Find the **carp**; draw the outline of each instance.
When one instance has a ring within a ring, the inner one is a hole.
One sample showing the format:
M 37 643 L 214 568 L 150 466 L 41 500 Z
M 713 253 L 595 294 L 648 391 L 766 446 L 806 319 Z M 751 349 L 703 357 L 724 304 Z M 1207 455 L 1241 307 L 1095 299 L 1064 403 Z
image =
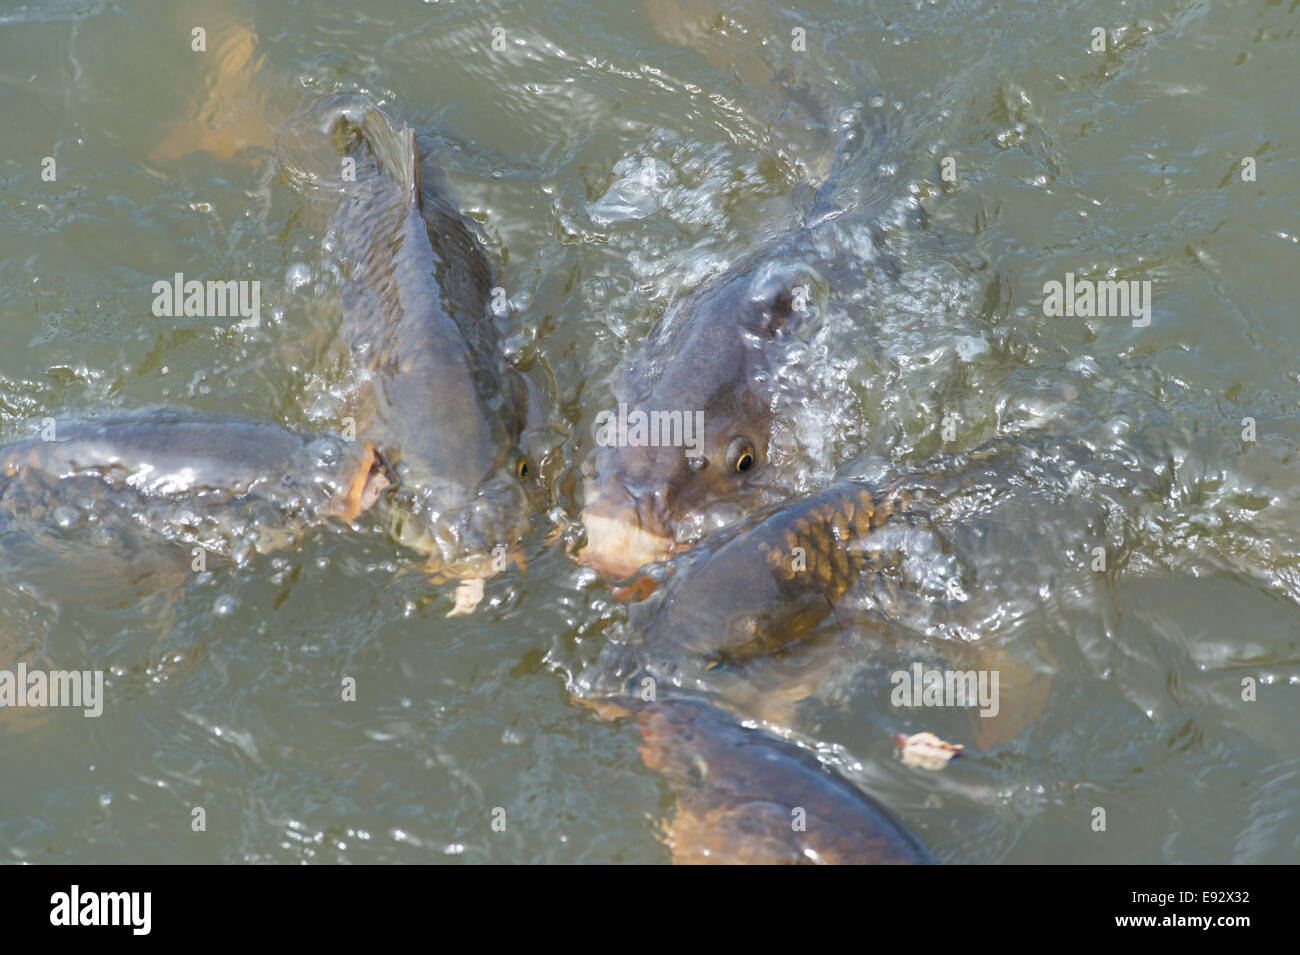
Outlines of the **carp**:
M 616 375 L 614 390 L 621 420 L 638 416 L 651 424 L 646 434 L 629 434 L 620 426 L 615 440 L 598 428 L 595 449 L 587 462 L 582 520 L 588 539 L 579 559 L 603 574 L 623 578 L 692 544 L 713 529 L 789 494 L 790 488 L 770 488 L 769 456 L 781 371 L 789 347 L 821 319 L 842 270 L 862 267 L 845 265 L 829 234 L 846 211 L 836 194 L 836 186 L 865 139 L 865 113 L 851 110 L 842 116 L 834 167 L 816 193 L 806 218 L 675 301 Z M 677 421 L 699 423 L 691 435 L 673 427 Z M 853 218 L 871 217 L 873 207 L 855 205 Z
M 330 518 L 351 521 L 375 503 L 391 482 L 390 472 L 370 441 L 348 442 L 329 435 L 304 435 L 271 423 L 236 417 L 157 408 L 96 421 L 54 422 L 51 439 L 29 438 L 0 447 L 0 527 L 6 532 L 49 524 L 70 530 L 88 516 L 102 526 L 112 515 L 171 541 L 198 544 L 213 552 L 226 553 L 247 538 L 259 552 L 277 548 L 294 534 Z
M 760 729 L 741 726 L 734 717 L 698 700 L 677 699 L 648 704 L 628 704 L 642 740 L 640 752 L 645 765 L 663 774 L 675 796 L 675 810 L 663 833 L 675 864 L 934 864 L 935 858 L 892 812 L 795 743 Z M 619 703 L 593 703 L 605 719 L 629 714 Z
M 463 579 L 454 613 L 470 610 L 482 592 L 482 580 L 505 567 L 507 554 L 519 562 L 516 544 L 530 526 L 535 492 L 533 465 L 520 446 L 528 396 L 520 376 L 507 363 L 488 306 L 495 279 L 483 249 L 457 210 L 441 192 L 422 189 L 415 134 L 408 128 L 397 131 L 382 112 L 370 106 L 338 119 L 334 132 L 339 145 L 356 158 L 356 182 L 347 184 L 332 226 L 344 275 L 341 336 L 349 345 L 358 380 L 350 401 L 359 433 L 373 441 L 398 476 L 401 487 L 390 507 L 390 531 L 397 541 L 427 556 L 431 573 Z
M 770 508 L 713 535 L 673 562 L 676 566 L 669 581 L 656 593 L 633 606 L 631 614 L 636 641 L 611 651 L 618 659 L 607 663 L 602 676 L 625 680 L 638 671 L 655 679 L 693 685 L 702 673 L 785 651 L 816 631 L 879 553 L 873 554 L 872 536 L 891 515 L 908 504 L 857 482 L 842 482 L 807 498 Z

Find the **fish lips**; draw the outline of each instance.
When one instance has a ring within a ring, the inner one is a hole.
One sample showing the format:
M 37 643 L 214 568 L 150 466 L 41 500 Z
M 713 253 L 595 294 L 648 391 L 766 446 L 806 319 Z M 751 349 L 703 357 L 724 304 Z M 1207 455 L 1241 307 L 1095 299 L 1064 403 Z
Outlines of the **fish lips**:
M 393 473 L 373 442 L 366 440 L 362 442 L 358 458 L 346 483 L 335 496 L 330 505 L 330 512 L 347 521 L 352 521 L 375 504 L 383 494 L 396 481 Z
M 604 446 L 584 467 L 584 494 L 586 502 L 580 516 L 586 532 L 586 544 L 577 556 L 579 562 L 608 577 L 627 578 L 646 565 L 669 558 L 679 547 L 667 511 L 667 500 L 671 494 L 671 476 L 651 483 L 646 473 L 668 474 L 673 468 L 660 458 L 636 461 L 632 473 L 625 467 L 622 457 L 629 449 Z M 680 450 L 669 448 L 632 448 L 641 454 L 680 455 Z
M 661 502 L 670 494 L 635 493 L 621 480 L 605 483 L 601 491 L 588 491 L 588 504 L 579 515 L 586 531 L 587 543 L 577 556 L 579 562 L 606 576 L 620 579 L 629 577 L 647 565 L 667 559 L 688 549 L 704 535 L 739 520 L 745 511 L 738 501 L 728 500 L 708 502 L 697 508 L 688 508 L 680 518 L 668 515 Z
M 675 539 L 651 527 L 647 527 L 634 507 L 606 510 L 597 502 L 582 511 L 581 518 L 587 537 L 587 544 L 578 554 L 578 561 L 606 576 L 621 578 L 630 577 L 646 565 L 668 558 L 677 548 Z
M 451 488 L 422 487 L 397 496 L 390 514 L 389 529 L 392 536 L 402 544 L 429 557 L 434 565 L 441 567 L 463 566 L 476 568 L 471 576 L 490 576 L 512 562 L 522 565 L 523 561 L 517 545 L 531 527 L 531 503 L 526 489 L 518 484 L 494 481 L 473 493 L 450 493 Z

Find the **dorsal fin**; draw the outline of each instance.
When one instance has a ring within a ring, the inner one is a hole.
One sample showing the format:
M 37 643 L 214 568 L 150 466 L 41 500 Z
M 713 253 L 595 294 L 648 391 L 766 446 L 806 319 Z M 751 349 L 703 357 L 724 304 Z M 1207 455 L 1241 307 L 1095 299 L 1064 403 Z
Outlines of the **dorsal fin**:
M 374 107 L 366 111 L 362 129 L 366 141 L 382 173 L 397 183 L 410 203 L 418 209 L 421 205 L 421 192 L 419 162 L 415 131 L 405 125 L 399 133 L 383 112 Z

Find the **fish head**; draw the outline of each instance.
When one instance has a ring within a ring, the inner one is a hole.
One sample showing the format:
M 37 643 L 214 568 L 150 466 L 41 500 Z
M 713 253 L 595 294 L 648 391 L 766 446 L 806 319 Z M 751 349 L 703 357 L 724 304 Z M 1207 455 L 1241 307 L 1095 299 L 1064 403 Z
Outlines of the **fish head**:
M 430 473 L 418 464 L 400 471 L 402 482 L 389 513 L 389 530 L 394 539 L 428 558 L 429 568 L 446 576 L 487 577 L 504 570 L 509 563 L 524 564 L 518 543 L 529 531 L 539 492 L 534 463 L 522 449 L 511 445 L 495 455 L 488 470 L 476 473 L 473 479 L 451 479 Z
M 445 576 L 486 577 L 503 570 L 511 558 L 519 562 L 517 546 L 529 530 L 540 494 L 538 463 L 526 425 L 530 403 L 525 384 L 516 374 L 500 365 L 478 361 L 465 343 L 450 340 L 441 351 L 413 347 L 378 367 L 370 383 L 367 432 L 382 436 L 382 451 L 390 464 L 396 486 L 389 496 L 388 520 L 390 535 L 398 542 L 427 558 L 431 572 Z
M 769 484 L 768 451 L 773 429 L 773 379 L 788 341 L 810 312 L 813 283 L 806 268 L 776 260 L 732 269 L 696 289 L 668 310 L 657 332 L 623 372 L 616 390 L 619 405 L 596 416 L 595 453 L 589 458 L 582 518 L 588 540 L 580 559 L 598 571 L 622 578 L 691 544 L 711 528 L 727 524 L 763 503 L 762 490 Z

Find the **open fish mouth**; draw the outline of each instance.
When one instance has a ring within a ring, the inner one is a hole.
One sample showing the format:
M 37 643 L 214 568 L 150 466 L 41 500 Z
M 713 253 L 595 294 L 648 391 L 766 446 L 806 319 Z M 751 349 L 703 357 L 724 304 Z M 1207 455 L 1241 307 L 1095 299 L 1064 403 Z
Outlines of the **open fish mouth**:
M 363 442 L 360 461 L 347 485 L 332 502 L 330 511 L 347 522 L 353 520 L 376 503 L 385 490 L 395 482 L 391 471 L 373 443 L 367 440 Z
M 665 559 L 673 554 L 677 546 L 672 538 L 645 529 L 636 518 L 610 517 L 594 512 L 589 508 L 582 512 L 581 519 L 586 531 L 587 544 L 577 556 L 580 562 L 605 575 L 620 578 L 630 576 L 645 565 Z

